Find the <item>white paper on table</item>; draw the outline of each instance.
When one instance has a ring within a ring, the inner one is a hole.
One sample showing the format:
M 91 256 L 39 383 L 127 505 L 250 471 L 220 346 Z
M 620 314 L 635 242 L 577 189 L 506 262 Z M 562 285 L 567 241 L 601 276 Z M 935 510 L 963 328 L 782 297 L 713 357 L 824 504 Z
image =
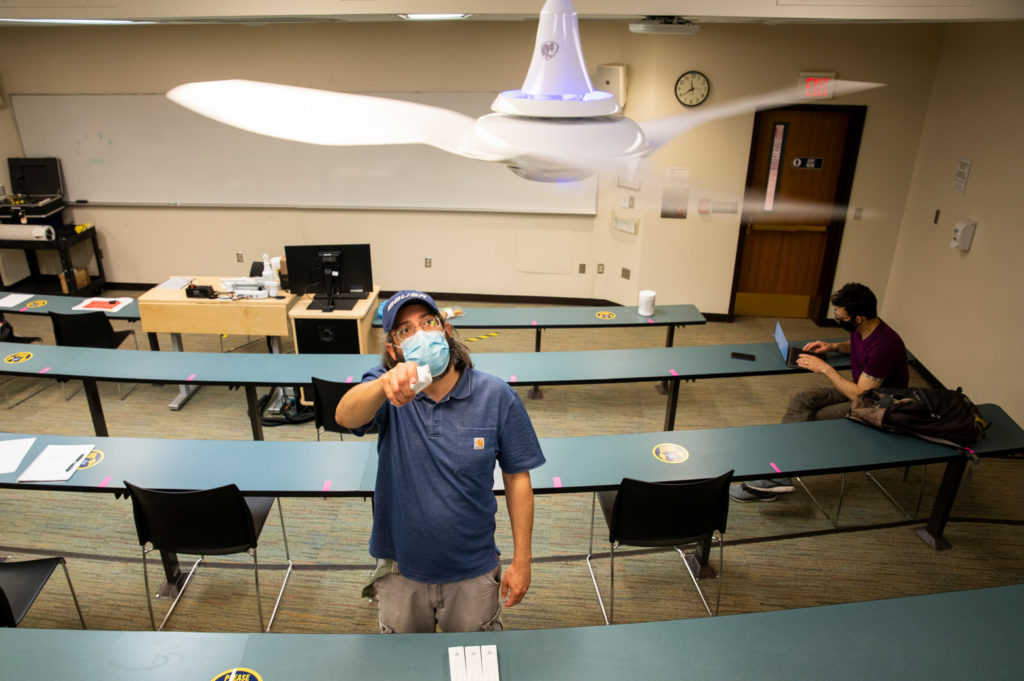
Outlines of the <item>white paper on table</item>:
M 13 308 L 33 297 L 34 294 L 21 294 L 11 293 L 0 300 L 0 307 L 8 307 Z
M 76 445 L 50 445 L 45 448 L 18 478 L 18 482 L 35 482 L 66 481 L 72 476 L 80 464 L 94 447 L 94 444 L 78 444 Z
M 21 438 L 16 439 L 0 441 L 0 474 L 13 473 L 20 465 L 23 459 L 35 441 L 35 438 Z
M 129 297 L 107 298 L 95 298 L 89 298 L 74 306 L 71 310 L 98 310 L 112 313 L 120 310 L 135 299 Z
M 194 279 L 190 277 L 171 277 L 155 287 L 157 289 L 162 289 L 179 290 L 184 288 Z

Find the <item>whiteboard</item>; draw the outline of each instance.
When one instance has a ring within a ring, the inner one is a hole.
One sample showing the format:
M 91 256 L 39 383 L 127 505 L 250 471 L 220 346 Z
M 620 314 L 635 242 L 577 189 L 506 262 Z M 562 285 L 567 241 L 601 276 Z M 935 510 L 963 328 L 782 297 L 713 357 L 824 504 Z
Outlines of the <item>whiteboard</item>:
M 328 147 L 275 139 L 240 130 L 200 116 L 157 94 L 77 94 L 69 95 L 10 95 L 25 156 L 56 157 L 62 161 L 67 200 L 106 204 L 209 206 L 328 207 L 377 209 L 523 212 L 596 215 L 597 178 L 571 183 L 537 183 L 519 178 L 503 165 L 462 158 L 425 145 L 398 145 L 355 147 Z M 474 117 L 488 112 L 493 93 L 418 93 L 387 96 L 453 109 Z

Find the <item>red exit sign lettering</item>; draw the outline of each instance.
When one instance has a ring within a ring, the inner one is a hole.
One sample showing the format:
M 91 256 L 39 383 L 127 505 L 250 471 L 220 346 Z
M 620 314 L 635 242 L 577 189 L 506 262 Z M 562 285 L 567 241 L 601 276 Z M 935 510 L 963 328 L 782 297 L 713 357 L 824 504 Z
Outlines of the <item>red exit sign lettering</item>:
M 835 75 L 835 73 L 801 73 L 800 80 L 800 85 L 805 99 L 831 99 L 833 95 Z

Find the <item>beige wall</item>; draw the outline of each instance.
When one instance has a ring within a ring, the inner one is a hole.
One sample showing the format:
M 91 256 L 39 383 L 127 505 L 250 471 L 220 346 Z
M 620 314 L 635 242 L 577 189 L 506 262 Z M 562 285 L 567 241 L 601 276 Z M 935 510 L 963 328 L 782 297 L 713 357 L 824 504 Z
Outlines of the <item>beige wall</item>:
M 841 77 L 885 82 L 889 86 L 840 101 L 869 107 L 851 202 L 864 219 L 847 221 L 836 281 L 864 281 L 880 294 L 883 315 L 905 335 L 912 350 L 948 385 L 962 385 L 976 400 L 1001 402 L 1017 420 L 1024 420 L 1020 359 L 1013 347 L 1022 329 L 1016 309 L 1021 290 L 1022 195 L 1016 185 L 1021 174 L 1024 143 L 1016 112 L 1024 102 L 1024 24 L 896 25 L 705 25 L 696 37 L 638 36 L 615 22 L 585 22 L 581 30 L 589 66 L 616 61 L 630 65 L 627 113 L 640 121 L 681 112 L 670 91 L 681 71 L 700 68 L 712 78 L 712 103 L 789 84 L 800 70 L 835 70 Z M 726 313 L 736 249 L 739 215 L 697 216 L 697 199 L 740 201 L 746 172 L 752 115 L 704 126 L 673 142 L 651 159 L 638 192 L 618 188 L 615 177 L 601 178 L 597 217 L 441 212 L 123 207 L 77 208 L 74 218 L 98 225 L 111 281 L 155 282 L 172 273 L 238 273 L 234 253 L 243 250 L 247 261 L 292 242 L 371 242 L 376 280 L 385 290 L 411 286 L 437 291 L 604 298 L 631 304 L 640 288 L 656 289 L 660 303 L 692 302 L 708 313 Z M 185 81 L 236 76 L 348 91 L 492 91 L 520 86 L 536 30 L 533 22 L 468 24 L 394 24 L 0 29 L 0 85 L 5 93 L 155 93 Z M 690 169 L 691 202 L 688 220 L 659 218 L 663 172 L 676 166 Z M 952 222 L 965 216 L 980 221 L 974 249 L 964 256 L 947 248 Z M 22 155 L 10 105 L 0 108 L 0 156 Z M 960 155 L 975 159 L 967 192 L 960 196 L 950 189 L 953 163 Z M 610 229 L 614 214 L 640 219 L 639 235 L 631 236 Z M 624 192 L 639 200 L 634 210 L 617 207 Z M 939 226 L 931 225 L 934 209 L 943 210 Z M 618 277 L 622 267 L 632 270 L 628 281 Z M 433 269 L 423 269 L 423 257 L 433 258 Z
M 369 241 L 373 246 L 375 278 L 385 290 L 413 286 L 438 291 L 604 298 L 630 303 L 639 288 L 655 288 L 660 303 L 691 302 L 710 313 L 727 312 L 739 217 L 719 214 L 710 219 L 662 220 L 659 216 L 663 168 L 689 167 L 695 203 L 699 197 L 740 201 L 746 168 L 752 115 L 701 127 L 665 148 L 651 162 L 634 210 L 619 213 L 641 220 L 637 237 L 613 231 L 610 225 L 621 192 L 614 178 L 602 178 L 597 217 L 395 211 L 139 208 L 77 208 L 75 220 L 94 222 L 100 230 L 110 281 L 153 282 L 175 272 L 238 272 L 234 252 L 242 250 L 247 260 L 297 242 Z M 519 87 L 527 68 L 535 30 L 534 22 L 491 22 L 471 24 L 414 25 L 402 24 L 227 26 L 166 26 L 119 28 L 0 28 L 0 80 L 6 93 L 154 93 L 186 81 L 236 76 L 348 91 L 487 91 Z M 874 257 L 854 268 L 847 253 L 860 253 L 880 242 L 891 253 L 917 140 L 903 131 L 919 129 L 942 30 L 940 26 L 754 26 L 710 25 L 693 37 L 638 36 L 615 22 L 584 22 L 583 39 L 589 66 L 615 61 L 629 64 L 628 113 L 639 120 L 680 113 L 671 91 L 677 76 L 688 68 L 701 68 L 712 78 L 713 92 L 709 105 L 740 95 L 790 85 L 801 69 L 830 69 L 845 77 L 890 82 L 890 87 L 846 100 L 872 106 L 854 195 L 868 218 L 852 225 L 841 257 L 840 272 L 856 269 L 860 278 L 884 291 L 889 260 Z M 21 155 L 11 108 L 0 109 L 0 154 Z M 624 266 L 632 272 L 628 281 L 618 276 Z M 433 268 L 424 269 L 423 258 L 432 257 Z M 605 264 L 605 275 L 595 274 L 597 263 Z
M 988 25 L 960 24 L 949 28 L 938 67 L 895 253 L 883 315 L 903 333 L 909 347 L 946 386 L 960 386 L 976 401 L 1000 403 L 1017 422 L 1024 422 L 1024 359 L 1019 351 L 1024 325 L 1021 303 L 1024 292 L 1024 194 L 1019 187 L 1024 176 L 1024 133 L 1019 116 L 1024 104 L 1024 23 Z M 971 251 L 965 253 L 949 248 L 954 223 L 965 218 L 979 222 Z M 965 156 L 973 161 L 965 192 L 959 194 L 952 186 L 956 160 Z M 941 210 L 939 224 L 933 224 L 935 210 Z

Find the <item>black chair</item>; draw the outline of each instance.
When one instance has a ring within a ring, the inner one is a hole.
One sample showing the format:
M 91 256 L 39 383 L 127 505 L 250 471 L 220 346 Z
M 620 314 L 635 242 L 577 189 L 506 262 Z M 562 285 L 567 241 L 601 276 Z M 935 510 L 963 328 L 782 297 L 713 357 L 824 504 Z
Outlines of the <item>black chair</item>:
M 138 347 L 137 338 L 133 329 L 115 331 L 105 313 L 101 311 L 69 313 L 49 312 L 53 327 L 56 344 L 60 346 L 85 347 L 107 349 L 117 349 L 129 335 L 134 339 L 136 351 Z M 118 383 L 119 396 L 123 400 L 136 386 L 122 394 L 120 382 Z M 66 400 L 71 397 L 66 395 Z
M 59 564 L 63 568 L 70 592 L 83 629 L 87 627 L 66 567 L 66 560 L 62 557 L 56 557 L 14 562 L 0 562 L 0 627 L 17 627 L 24 618 Z
M 315 377 L 311 377 L 314 406 L 314 421 L 318 442 L 322 432 L 334 432 L 339 434 L 339 439 L 343 440 L 343 433 L 352 433 L 349 429 L 340 426 L 335 419 L 336 408 L 343 395 L 358 383 L 344 383 L 332 381 Z
M 206 555 L 223 555 L 247 553 L 252 557 L 256 584 L 256 597 L 261 630 L 270 631 L 293 566 L 289 551 L 280 501 L 278 505 L 287 563 L 287 569 L 271 617 L 265 628 L 259 583 L 259 567 L 257 555 L 257 542 L 275 501 L 275 497 L 250 497 L 242 495 L 237 486 L 233 484 L 206 490 L 172 492 L 146 489 L 124 482 L 132 502 L 138 538 L 143 551 L 143 562 L 146 597 L 153 629 L 162 630 L 185 591 L 189 582 Z M 156 626 L 151 600 L 146 557 L 151 550 L 199 555 L 159 627 Z
M 621 546 L 658 547 L 674 547 L 679 554 L 708 613 L 713 614 L 697 581 L 701 566 L 694 554 L 684 554 L 680 546 L 697 543 L 699 552 L 706 558 L 713 542 L 717 541 L 719 549 L 718 592 L 714 614 L 718 612 L 721 594 L 722 544 L 728 515 L 730 482 L 733 474 L 732 470 L 716 478 L 696 481 L 657 483 L 624 478 L 617 491 L 595 492 L 592 506 L 590 547 L 586 560 L 606 624 L 611 624 L 614 618 L 614 551 Z M 593 553 L 594 520 L 598 500 L 609 528 L 610 556 L 610 615 L 606 611 L 590 560 Z

